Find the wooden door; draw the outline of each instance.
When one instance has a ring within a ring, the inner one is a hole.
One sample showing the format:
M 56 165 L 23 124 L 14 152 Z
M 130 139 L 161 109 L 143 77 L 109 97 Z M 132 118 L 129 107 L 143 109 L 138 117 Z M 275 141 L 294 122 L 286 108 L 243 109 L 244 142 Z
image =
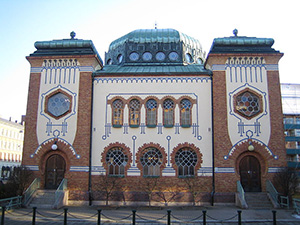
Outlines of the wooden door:
M 48 189 L 57 189 L 57 188 L 62 180 L 63 180 L 65 171 L 65 160 L 60 155 L 54 154 L 56 155 L 51 155 L 47 160 L 46 165 L 46 169 L 45 188 Z
M 240 165 L 239 166 L 241 183 L 244 189 L 244 191 L 249 192 L 260 192 L 261 190 L 261 177 L 260 172 L 261 174 L 260 164 L 257 158 L 253 156 L 246 156 L 240 161 Z

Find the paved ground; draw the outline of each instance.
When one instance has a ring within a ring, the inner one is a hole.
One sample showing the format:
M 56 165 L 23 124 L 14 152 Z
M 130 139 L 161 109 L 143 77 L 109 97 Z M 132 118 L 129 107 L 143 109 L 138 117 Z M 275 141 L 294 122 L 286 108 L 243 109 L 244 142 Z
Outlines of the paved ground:
M 203 210 L 206 210 L 206 224 L 210 225 L 233 224 L 238 224 L 238 210 L 241 210 L 241 216 L 242 224 L 248 224 L 269 225 L 273 224 L 273 209 L 260 209 L 252 210 L 250 209 L 242 210 L 233 206 L 212 206 L 207 207 L 169 208 L 171 210 L 170 214 L 171 224 L 203 224 Z M 36 209 L 36 216 L 35 225 L 57 225 L 61 224 L 76 225 L 94 225 L 98 224 L 98 208 L 94 207 L 68 207 L 67 210 L 61 209 L 57 210 L 47 209 Z M 168 216 L 167 208 L 163 209 L 154 208 L 148 209 L 150 208 L 136 208 L 136 224 L 145 224 L 150 225 L 167 224 Z M 133 212 L 131 208 L 105 208 L 104 206 L 100 213 L 101 217 L 101 224 L 132 224 Z M 33 218 L 33 209 L 26 209 L 22 208 L 11 210 L 6 212 L 4 218 L 4 223 L 0 225 L 31 225 Z M 293 225 L 300 224 L 300 215 L 299 217 L 293 214 L 293 210 L 280 209 L 276 209 L 276 225 Z M 67 219 L 63 219 L 66 211 Z

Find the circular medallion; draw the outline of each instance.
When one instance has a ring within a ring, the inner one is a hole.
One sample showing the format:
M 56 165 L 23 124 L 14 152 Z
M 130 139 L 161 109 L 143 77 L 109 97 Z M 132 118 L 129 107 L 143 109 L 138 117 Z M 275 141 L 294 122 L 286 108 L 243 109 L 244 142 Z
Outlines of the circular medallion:
M 158 52 L 155 57 L 157 57 L 155 58 L 159 61 L 163 61 L 165 58 L 165 54 L 162 52 Z
M 152 54 L 149 52 L 145 52 L 142 57 L 144 61 L 150 61 L 152 58 Z
M 133 61 L 137 61 L 139 58 L 139 54 L 135 52 L 132 52 L 129 56 L 130 60 Z
M 179 57 L 178 53 L 176 52 L 171 52 L 169 55 L 169 59 L 172 61 L 177 61 Z

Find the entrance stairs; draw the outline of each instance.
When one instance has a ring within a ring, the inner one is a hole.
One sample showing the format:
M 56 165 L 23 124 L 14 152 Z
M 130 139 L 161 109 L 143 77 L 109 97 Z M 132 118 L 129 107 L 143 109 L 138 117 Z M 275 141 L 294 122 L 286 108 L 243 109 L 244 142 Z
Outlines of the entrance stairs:
M 267 194 L 267 192 L 245 192 L 245 200 L 247 204 L 249 209 L 269 209 L 273 208 L 273 206 Z
M 46 190 L 38 189 L 40 190 L 36 190 L 36 191 L 32 199 L 32 200 L 28 206 L 28 207 L 32 208 L 33 207 L 42 208 L 46 208 L 51 209 L 49 208 L 54 208 L 55 200 L 55 191 L 57 190 Z

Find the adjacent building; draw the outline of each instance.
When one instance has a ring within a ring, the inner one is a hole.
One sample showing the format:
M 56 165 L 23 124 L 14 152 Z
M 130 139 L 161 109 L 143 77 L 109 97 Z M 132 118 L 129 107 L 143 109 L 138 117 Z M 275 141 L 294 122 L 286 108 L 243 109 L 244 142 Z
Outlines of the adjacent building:
M 21 165 L 22 157 L 23 146 L 24 132 L 24 127 L 23 123 L 18 123 L 17 121 L 13 122 L 13 121 L 0 118 L 0 161 L 1 179 L 7 179 L 12 171 L 13 171 L 14 167 Z
M 299 157 L 300 151 L 300 84 L 281 84 L 282 102 L 283 111 L 284 119 L 283 117 L 285 133 L 286 147 L 287 159 L 288 167 L 295 168 L 299 169 L 299 165 L 300 161 Z
M 113 182 L 120 184 L 110 197 L 115 202 L 130 204 L 143 204 L 151 199 L 157 202 L 169 201 L 175 204 L 201 204 L 205 202 L 234 202 L 234 194 L 239 181 L 247 192 L 258 192 L 266 190 L 266 182 L 279 169 L 286 166 L 286 158 L 281 101 L 278 62 L 283 54 L 272 48 L 274 39 L 238 36 L 235 29 L 234 36 L 214 39 L 208 55 L 206 55 L 199 41 L 174 29 L 148 29 L 133 31 L 111 42 L 103 63 L 92 41 L 76 39 L 73 31 L 70 39 L 35 42 L 36 51 L 26 57 L 31 66 L 26 120 L 23 164 L 29 167 L 41 181 L 41 187 L 47 189 L 56 189 L 63 179 L 68 179 L 69 203 L 96 204 L 106 201 L 104 193 Z

